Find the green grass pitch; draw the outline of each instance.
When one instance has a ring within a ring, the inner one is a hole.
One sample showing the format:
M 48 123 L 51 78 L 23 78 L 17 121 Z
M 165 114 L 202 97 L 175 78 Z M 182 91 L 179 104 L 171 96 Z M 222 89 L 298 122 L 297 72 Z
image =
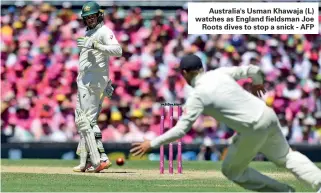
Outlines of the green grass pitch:
M 168 174 L 168 163 L 165 162 L 166 169 L 164 175 L 159 174 L 159 161 L 126 161 L 125 166 L 117 166 L 113 161 L 113 166 L 102 173 L 95 174 L 89 173 L 74 173 L 71 168 L 78 164 L 78 160 L 69 161 L 63 160 L 39 160 L 33 159 L 13 160 L 1 159 L 1 184 L 2 192 L 93 192 L 169 192 L 236 192 L 247 192 L 244 189 L 227 180 L 220 172 L 221 162 L 187 161 L 183 163 L 183 174 Z M 267 162 L 252 162 L 250 166 L 274 178 L 287 183 L 295 187 L 297 192 L 314 192 L 309 186 L 299 181 L 290 173 L 283 169 L 278 168 L 271 163 Z M 321 167 L 321 163 L 317 163 L 318 167 Z M 178 168 L 175 166 L 174 171 Z

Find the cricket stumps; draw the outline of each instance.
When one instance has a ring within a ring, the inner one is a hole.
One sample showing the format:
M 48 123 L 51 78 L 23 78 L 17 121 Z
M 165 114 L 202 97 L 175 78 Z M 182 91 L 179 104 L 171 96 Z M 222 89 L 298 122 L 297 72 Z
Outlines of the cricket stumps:
M 161 116 L 160 131 L 160 135 L 164 133 L 165 122 L 166 114 L 166 107 L 169 107 L 169 129 L 173 128 L 174 124 L 174 107 L 177 107 L 178 120 L 182 113 L 182 108 L 180 104 L 164 103 L 161 106 Z M 177 143 L 177 172 L 182 175 L 182 142 L 180 138 Z M 170 143 L 169 146 L 169 153 L 168 151 L 169 157 L 169 165 L 168 170 L 169 168 L 169 174 L 173 174 L 174 173 L 173 162 L 173 143 Z M 160 145 L 160 174 L 164 174 L 165 167 L 164 164 L 164 145 Z

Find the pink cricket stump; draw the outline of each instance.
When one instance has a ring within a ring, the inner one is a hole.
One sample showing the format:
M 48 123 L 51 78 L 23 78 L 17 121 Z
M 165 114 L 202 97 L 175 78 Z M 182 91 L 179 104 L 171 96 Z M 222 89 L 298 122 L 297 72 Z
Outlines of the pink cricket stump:
M 164 147 L 162 144 L 160 147 L 160 174 L 164 174 Z M 165 113 L 165 109 L 163 106 L 161 109 L 161 116 L 160 135 L 162 135 L 164 131 L 164 123 Z
M 172 174 L 173 174 L 173 143 L 170 143 L 169 146 L 169 173 Z M 172 129 L 173 125 L 173 108 L 174 107 L 170 106 L 169 114 L 170 116 L 170 120 L 169 129 Z
M 178 151 L 177 156 L 178 169 L 178 173 L 180 173 L 181 175 L 182 171 L 182 140 L 180 139 L 179 138 L 177 150 Z M 182 114 L 182 108 L 180 107 L 178 107 L 178 120 L 179 118 Z

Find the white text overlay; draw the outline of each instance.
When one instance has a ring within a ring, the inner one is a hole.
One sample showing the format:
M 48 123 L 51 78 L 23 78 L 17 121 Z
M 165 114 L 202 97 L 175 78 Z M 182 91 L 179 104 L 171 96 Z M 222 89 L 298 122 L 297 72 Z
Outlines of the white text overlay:
M 188 33 L 191 34 L 319 34 L 318 7 L 318 3 L 296 3 L 294 2 L 288 3 L 210 3 L 206 2 L 200 3 L 188 2 Z

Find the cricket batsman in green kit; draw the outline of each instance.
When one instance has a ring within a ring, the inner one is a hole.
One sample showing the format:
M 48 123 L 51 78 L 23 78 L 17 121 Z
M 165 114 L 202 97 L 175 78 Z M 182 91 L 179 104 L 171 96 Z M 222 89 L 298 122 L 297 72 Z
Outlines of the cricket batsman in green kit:
M 122 49 L 113 33 L 103 22 L 103 12 L 100 7 L 96 2 L 88 2 L 83 5 L 81 15 L 87 28 L 85 36 L 77 39 L 77 44 L 80 50 L 80 56 L 79 60 L 80 64 L 79 69 L 79 73 L 77 79 L 78 92 L 77 103 L 75 113 L 75 122 L 81 137 L 77 149 L 77 153 L 80 157 L 80 164 L 72 169 L 77 172 L 98 172 L 111 166 L 111 164 L 105 152 L 102 142 L 102 136 L 101 131 L 97 124 L 97 120 L 100 112 L 102 103 L 105 96 L 111 97 L 114 89 L 109 78 L 109 56 L 122 56 Z
M 291 186 L 277 181 L 260 173 L 249 166 L 253 158 L 260 152 L 264 154 L 268 159 L 277 165 L 286 168 L 298 178 L 306 182 L 316 189 L 320 191 L 321 185 L 321 170 L 304 155 L 299 152 L 292 150 L 281 131 L 281 126 L 277 116 L 273 110 L 265 104 L 265 102 L 256 96 L 261 96 L 265 91 L 263 85 L 264 77 L 259 67 L 253 65 L 234 67 L 223 67 L 207 72 L 203 72 L 202 63 L 199 57 L 195 55 L 188 55 L 181 58 L 180 67 L 181 72 L 188 84 L 194 88 L 193 92 L 186 101 L 183 114 L 173 128 L 151 141 L 147 140 L 137 143 L 133 143 L 131 152 L 135 156 L 142 156 L 153 148 L 157 148 L 161 145 L 173 142 L 182 137 L 189 131 L 193 124 L 201 114 L 213 117 L 220 122 L 223 122 L 238 133 L 230 146 L 226 157 L 222 165 L 222 173 L 230 180 L 242 187 L 248 190 L 262 192 L 291 192 L 296 191 Z M 252 94 L 243 89 L 235 80 L 251 77 L 253 84 Z

